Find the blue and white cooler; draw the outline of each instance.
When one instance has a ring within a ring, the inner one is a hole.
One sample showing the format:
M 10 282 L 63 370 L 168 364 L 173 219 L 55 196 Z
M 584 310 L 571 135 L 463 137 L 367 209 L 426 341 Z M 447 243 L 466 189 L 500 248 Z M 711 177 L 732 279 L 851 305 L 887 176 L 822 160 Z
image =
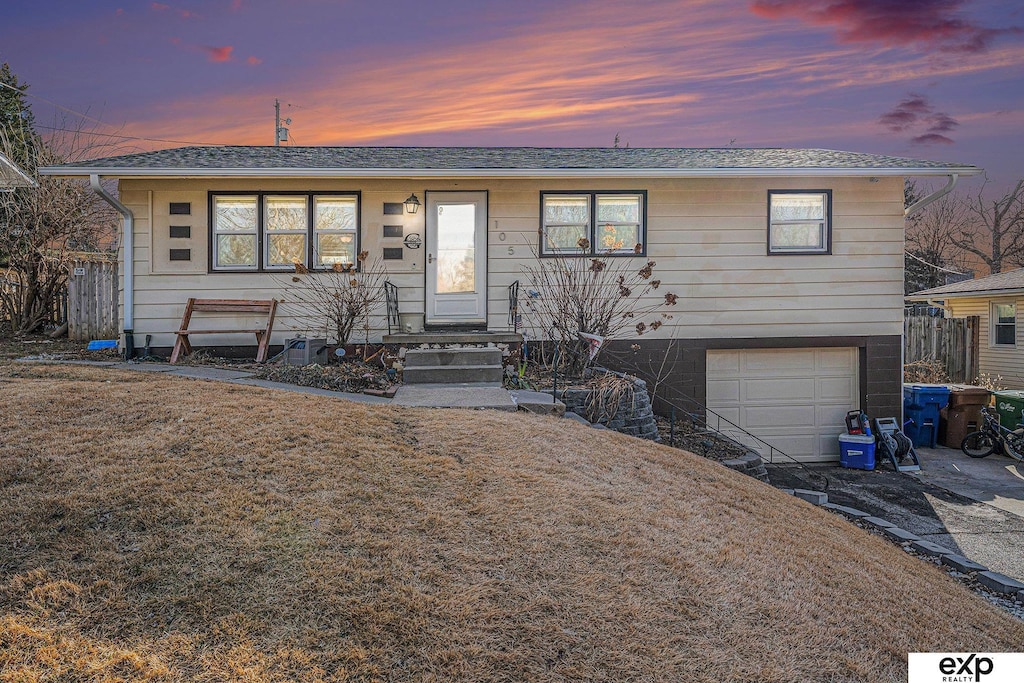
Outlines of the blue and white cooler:
M 875 437 L 871 435 L 844 434 L 839 434 L 840 454 L 840 465 L 845 468 L 871 470 L 875 469 Z

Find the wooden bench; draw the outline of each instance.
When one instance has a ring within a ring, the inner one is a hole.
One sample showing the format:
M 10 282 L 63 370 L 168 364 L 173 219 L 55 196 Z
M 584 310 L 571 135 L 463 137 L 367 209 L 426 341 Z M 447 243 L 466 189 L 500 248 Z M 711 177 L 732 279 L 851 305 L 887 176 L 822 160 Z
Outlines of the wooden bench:
M 192 354 L 192 349 L 188 336 L 200 334 L 218 334 L 255 333 L 257 344 L 256 362 L 264 362 L 267 358 L 270 340 L 278 302 L 276 299 L 265 300 L 198 299 L 189 297 L 180 327 L 176 333 L 177 337 L 170 358 L 170 363 L 175 364 L 183 354 Z M 265 328 L 249 329 L 212 329 L 190 330 L 189 326 L 193 312 L 230 313 L 247 313 L 266 314 L 267 321 Z

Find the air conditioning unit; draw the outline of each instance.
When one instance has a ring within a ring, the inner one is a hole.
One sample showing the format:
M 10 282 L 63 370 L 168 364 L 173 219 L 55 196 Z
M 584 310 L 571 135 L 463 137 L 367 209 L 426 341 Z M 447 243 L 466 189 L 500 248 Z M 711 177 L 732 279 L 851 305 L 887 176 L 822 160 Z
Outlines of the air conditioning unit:
M 303 366 L 315 363 L 325 364 L 327 359 L 327 340 L 323 338 L 308 338 L 301 337 L 285 340 L 284 364 L 289 365 Z

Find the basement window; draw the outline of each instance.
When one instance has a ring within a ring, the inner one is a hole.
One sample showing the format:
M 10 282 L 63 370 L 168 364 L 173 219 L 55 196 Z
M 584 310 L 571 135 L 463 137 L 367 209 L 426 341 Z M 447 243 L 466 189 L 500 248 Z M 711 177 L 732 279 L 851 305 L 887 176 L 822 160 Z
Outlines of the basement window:
M 992 323 L 991 340 L 993 346 L 1016 346 L 1016 303 L 993 303 L 991 311 L 991 319 Z
M 770 190 L 768 194 L 768 251 L 769 255 L 786 254 L 831 254 L 831 190 L 806 191 L 802 190 Z

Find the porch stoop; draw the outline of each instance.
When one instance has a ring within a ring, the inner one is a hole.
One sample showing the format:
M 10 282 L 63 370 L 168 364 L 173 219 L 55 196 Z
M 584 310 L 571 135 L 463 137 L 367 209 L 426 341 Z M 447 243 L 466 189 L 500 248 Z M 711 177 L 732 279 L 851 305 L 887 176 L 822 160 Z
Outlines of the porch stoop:
M 403 381 L 406 385 L 416 384 L 467 384 L 501 386 L 503 374 L 502 351 L 497 347 L 437 349 L 428 348 L 407 350 L 404 360 Z

